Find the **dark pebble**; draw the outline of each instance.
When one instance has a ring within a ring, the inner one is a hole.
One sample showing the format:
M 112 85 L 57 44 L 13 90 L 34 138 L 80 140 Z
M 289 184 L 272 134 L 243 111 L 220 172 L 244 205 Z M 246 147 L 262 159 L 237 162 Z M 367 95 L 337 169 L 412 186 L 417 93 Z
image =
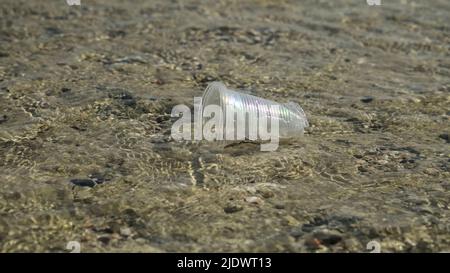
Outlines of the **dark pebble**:
M 134 99 L 124 99 L 126 100 L 122 100 L 122 103 L 126 106 L 132 107 L 136 106 L 136 100 Z
M 165 116 L 159 116 L 161 117 L 157 117 L 156 120 L 157 123 L 162 123 L 166 121 L 167 121 L 171 120 L 167 117 Z
M 295 238 L 299 238 L 303 236 L 305 234 L 301 227 L 295 227 L 297 228 L 293 228 L 290 232 L 290 235 Z
M 111 30 L 113 31 L 109 31 L 108 35 L 110 36 L 108 37 L 114 38 L 118 37 L 122 38 L 122 37 L 126 36 L 126 32 L 122 30 Z
M 125 90 L 121 89 L 113 89 L 109 91 L 109 97 L 114 99 L 118 100 L 126 106 L 132 107 L 136 106 L 137 101 L 136 100 L 131 93 Z
M 15 200 L 19 200 L 23 195 L 19 192 L 16 191 L 8 193 L 4 196 L 8 199 Z
M 85 131 L 88 129 L 83 125 L 74 125 L 69 128 L 71 128 L 78 131 Z
M 446 141 L 446 143 L 450 143 L 450 138 L 448 133 L 442 133 L 444 134 L 440 134 L 439 137 L 440 138 Z
M 126 92 L 125 92 L 121 94 L 120 95 L 120 99 L 125 100 L 129 100 L 133 99 L 133 97 L 130 93 Z
M 403 159 L 399 162 L 403 164 L 409 163 L 413 163 L 416 161 L 413 159 Z
M 121 212 L 124 216 L 125 217 L 134 218 L 138 218 L 139 216 L 137 212 L 132 208 L 129 208 L 125 209 Z
M 370 96 L 366 96 L 362 98 L 361 97 L 361 102 L 365 103 L 369 103 L 373 101 L 374 99 L 374 98 Z
M 317 226 L 310 223 L 305 223 L 307 224 L 303 224 L 302 227 L 301 227 L 304 232 L 309 232 L 313 231 L 316 227 Z
M 96 182 L 91 179 L 71 179 L 70 182 L 71 183 L 77 186 L 84 187 L 94 187 L 96 184 Z
M 110 242 L 111 238 L 106 236 L 102 236 L 98 238 L 99 241 L 106 245 L 107 244 Z
M 44 30 L 46 30 L 47 34 L 51 36 L 58 35 L 62 34 L 63 33 L 61 29 L 54 27 L 48 27 Z
M 9 118 L 5 115 L 0 115 L 0 124 L 6 122 L 8 119 Z
M 227 213 L 234 213 L 242 210 L 243 208 L 243 207 L 236 205 L 226 205 L 228 206 L 224 207 L 224 212 Z

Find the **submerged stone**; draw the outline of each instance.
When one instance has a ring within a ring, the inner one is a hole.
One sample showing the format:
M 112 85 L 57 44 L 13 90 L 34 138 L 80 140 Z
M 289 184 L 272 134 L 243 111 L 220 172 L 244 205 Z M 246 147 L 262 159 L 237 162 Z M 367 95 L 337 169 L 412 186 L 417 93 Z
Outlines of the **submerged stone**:
M 84 187 L 94 187 L 97 183 L 91 179 L 71 179 L 70 182 L 71 183 L 77 186 Z

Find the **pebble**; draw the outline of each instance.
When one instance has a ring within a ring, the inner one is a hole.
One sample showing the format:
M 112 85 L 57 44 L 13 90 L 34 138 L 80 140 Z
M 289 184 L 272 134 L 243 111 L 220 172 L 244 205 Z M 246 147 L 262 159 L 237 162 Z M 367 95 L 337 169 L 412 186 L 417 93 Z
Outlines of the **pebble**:
M 62 30 L 56 27 L 47 27 L 46 29 L 45 27 L 46 32 L 49 36 L 53 36 L 62 34 L 63 32 Z
M 262 197 L 267 199 L 273 197 L 275 195 L 271 190 L 267 189 L 259 189 L 256 191 L 260 194 L 261 194 Z
M 435 176 L 439 175 L 440 174 L 439 170 L 438 170 L 434 168 L 426 168 L 423 172 L 428 175 Z
M 361 245 L 359 241 L 355 238 L 350 238 L 343 240 L 343 242 L 346 248 L 352 252 L 362 251 L 361 250 Z
M 381 165 L 385 165 L 389 163 L 387 160 L 386 160 L 380 159 L 382 160 L 378 160 L 377 163 Z
M 107 228 L 105 229 L 110 231 L 110 233 L 120 233 L 120 229 L 121 229 L 120 223 L 119 223 L 115 221 L 111 221 L 110 223 L 109 221 Z
M 121 228 L 120 230 L 120 234 L 123 236 L 127 237 L 131 236 L 132 233 L 130 228 L 126 227 L 125 228 Z
M 300 224 L 300 223 L 297 219 L 290 215 L 287 215 L 282 218 L 282 223 L 285 225 L 294 227 L 295 226 L 299 226 Z
M 99 241 L 106 245 L 107 244 L 110 242 L 111 238 L 107 236 L 102 236 L 98 238 L 98 242 Z
M 135 241 L 136 243 L 141 244 L 148 244 L 148 241 L 144 238 L 137 238 Z
M 255 196 L 250 196 L 252 197 L 248 197 L 244 200 L 249 203 L 258 205 L 262 203 L 264 201 L 260 198 Z
M 84 187 L 93 187 L 97 184 L 91 179 L 71 179 L 70 182 L 71 183 L 77 186 Z
M 297 238 L 302 237 L 305 233 L 302 229 L 301 227 L 297 227 L 293 228 L 290 232 L 290 235 L 295 238 Z
M 362 64 L 366 63 L 366 58 L 358 58 L 357 60 L 357 64 L 361 65 Z
M 322 244 L 327 245 L 333 245 L 341 241 L 342 239 L 342 235 L 340 232 L 326 229 L 321 229 L 323 230 L 315 231 L 314 234 L 314 238 L 318 239 Z
M 372 168 L 371 168 L 367 166 L 359 166 L 358 169 L 358 171 L 363 172 L 363 173 L 372 171 Z
M 135 63 L 142 64 L 146 64 L 147 62 L 143 57 L 139 56 L 126 56 L 126 57 L 115 59 L 117 60 L 112 61 L 112 63 L 124 63 L 131 64 Z
M 18 200 L 24 196 L 19 192 L 17 191 L 12 191 L 14 192 L 9 192 L 5 194 L 5 197 L 8 199 L 14 200 Z
M 311 249 L 317 249 L 321 248 L 321 243 L 317 238 L 309 237 L 305 239 L 305 242 L 304 242 L 307 247 Z
M 238 212 L 244 209 L 242 208 L 244 207 L 234 204 L 228 204 L 228 205 L 224 207 L 224 212 L 227 213 L 233 213 Z
M 373 101 L 374 99 L 374 97 L 370 96 L 366 96 L 362 98 L 361 97 L 361 102 L 365 103 L 369 103 Z
M 6 115 L 0 115 L 0 124 L 6 122 L 8 120 L 8 116 Z
M 446 143 L 450 143 L 450 137 L 448 133 L 442 133 L 444 134 L 440 134 L 439 137 L 440 138 L 446 141 Z

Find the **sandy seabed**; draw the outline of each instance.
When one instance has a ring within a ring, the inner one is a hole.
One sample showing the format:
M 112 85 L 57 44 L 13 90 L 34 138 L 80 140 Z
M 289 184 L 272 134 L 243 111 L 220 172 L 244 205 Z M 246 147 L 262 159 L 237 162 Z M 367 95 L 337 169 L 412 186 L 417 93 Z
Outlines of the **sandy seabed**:
M 449 147 L 450 83 L 450 2 L 446 0 L 426 1 L 383 1 L 380 7 L 370 7 L 363 1 L 281 1 L 263 0 L 237 1 L 117 1 L 81 1 L 81 6 L 69 6 L 63 1 L 3 0 L 0 6 L 0 252 L 65 252 L 68 241 L 80 241 L 82 252 L 179 252 L 218 251 L 257 252 L 362 252 L 370 241 L 378 242 L 383 252 L 431 252 L 450 251 L 450 151 Z M 244 143 L 224 146 L 208 142 L 188 143 L 174 142 L 170 137 L 172 107 L 181 103 L 191 105 L 210 81 L 221 81 L 233 88 L 246 90 L 255 95 L 281 102 L 294 101 L 303 107 L 311 125 L 302 138 L 283 143 L 276 152 L 262 153 L 256 143 Z

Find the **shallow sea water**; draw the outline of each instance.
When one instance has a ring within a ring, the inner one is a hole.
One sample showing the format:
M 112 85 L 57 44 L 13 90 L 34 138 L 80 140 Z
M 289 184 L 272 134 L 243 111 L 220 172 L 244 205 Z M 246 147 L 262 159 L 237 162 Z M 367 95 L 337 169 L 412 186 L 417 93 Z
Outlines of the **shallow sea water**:
M 363 1 L 282 1 L 262 0 L 240 1 L 82 1 L 80 7 L 69 6 L 63 1 L 40 1 L 4 0 L 0 8 L 0 252 L 65 252 L 68 241 L 78 241 L 85 252 L 125 251 L 163 252 L 168 251 L 361 252 L 372 239 L 380 243 L 381 251 L 422 252 L 450 251 L 450 151 L 449 147 L 450 83 L 450 3 L 446 1 L 382 1 L 381 7 L 370 7 Z M 222 81 L 229 87 L 248 91 L 254 95 L 281 102 L 293 101 L 299 103 L 307 114 L 310 126 L 302 138 L 282 143 L 276 152 L 260 152 L 257 143 L 241 143 L 225 146 L 207 142 L 181 143 L 170 140 L 171 108 L 180 103 L 191 105 L 210 81 Z M 88 184 L 95 183 L 94 187 L 76 186 L 71 181 Z

